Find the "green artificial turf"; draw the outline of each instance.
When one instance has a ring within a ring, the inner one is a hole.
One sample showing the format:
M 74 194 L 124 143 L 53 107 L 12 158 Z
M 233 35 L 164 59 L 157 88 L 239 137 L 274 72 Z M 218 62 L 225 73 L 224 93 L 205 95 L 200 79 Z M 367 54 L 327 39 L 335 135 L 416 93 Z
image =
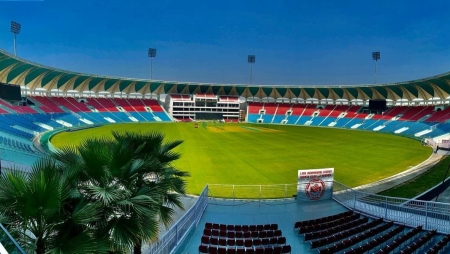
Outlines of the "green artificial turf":
M 431 149 L 423 146 L 419 141 L 394 135 L 373 132 L 328 128 L 279 125 L 249 124 L 227 124 L 215 128 L 211 122 L 206 129 L 200 123 L 196 129 L 193 123 L 138 123 L 134 124 L 116 124 L 72 132 L 62 132 L 51 139 L 52 144 L 58 147 L 65 144 L 78 144 L 82 139 L 93 136 L 109 135 L 112 130 L 146 131 L 155 130 L 163 132 L 168 139 L 179 139 L 185 142 L 176 150 L 182 154 L 182 158 L 176 162 L 176 166 L 191 173 L 188 183 L 188 193 L 199 194 L 206 184 L 266 185 L 271 184 L 296 184 L 298 169 L 335 168 L 335 180 L 352 187 L 376 181 L 403 171 L 425 160 L 432 153 Z M 234 189 L 234 197 L 246 197 L 248 192 L 258 192 L 260 187 L 241 187 Z M 284 185 L 272 190 L 267 189 L 266 192 L 275 192 L 279 195 L 295 193 L 295 189 Z M 215 187 L 213 195 L 233 196 L 233 188 Z
M 379 193 L 377 194 L 388 196 L 407 198 L 413 198 L 430 189 L 443 181 L 443 180 L 446 175 L 448 166 L 450 162 L 450 156 L 446 156 L 437 164 L 434 167 L 420 175 L 395 187 L 385 191 Z

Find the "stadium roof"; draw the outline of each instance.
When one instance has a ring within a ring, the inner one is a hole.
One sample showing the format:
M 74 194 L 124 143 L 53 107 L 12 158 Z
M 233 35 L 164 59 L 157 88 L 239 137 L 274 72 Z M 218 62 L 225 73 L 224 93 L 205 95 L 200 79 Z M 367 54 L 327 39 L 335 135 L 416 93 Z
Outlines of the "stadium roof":
M 44 89 L 48 91 L 57 90 L 64 92 L 73 91 L 84 92 L 88 91 L 96 93 L 103 92 L 115 93 L 120 92 L 128 94 L 132 93 L 149 94 L 167 94 L 174 93 L 181 94 L 210 93 L 218 95 L 227 95 L 242 96 L 248 98 L 254 97 L 261 98 L 270 97 L 276 99 L 284 98 L 291 99 L 297 98 L 306 100 L 311 98 L 336 100 L 341 99 L 349 101 L 353 100 L 386 99 L 396 101 L 401 99 L 411 101 L 418 99 L 428 100 L 433 99 L 445 99 L 450 97 L 450 72 L 439 75 L 418 80 L 386 84 L 366 85 L 330 86 L 314 86 L 250 85 L 214 84 L 149 80 L 91 75 L 62 70 L 33 63 L 14 56 L 0 49 L 0 82 L 24 86 L 32 91 Z

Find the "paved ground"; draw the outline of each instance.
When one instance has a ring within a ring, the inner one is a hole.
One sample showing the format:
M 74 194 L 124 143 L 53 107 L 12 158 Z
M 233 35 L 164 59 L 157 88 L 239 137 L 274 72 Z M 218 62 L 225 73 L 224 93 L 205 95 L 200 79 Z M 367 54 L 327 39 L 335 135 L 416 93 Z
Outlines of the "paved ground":
M 241 203 L 240 201 L 220 200 L 211 199 L 195 231 L 184 242 L 175 253 L 178 254 L 191 254 L 198 253 L 198 246 L 199 246 L 205 223 L 208 222 L 224 224 L 237 225 L 278 224 L 283 236 L 286 237 L 287 243 L 292 246 L 292 254 L 298 254 L 317 253 L 317 249 L 311 250 L 309 242 L 304 242 L 302 238 L 293 230 L 293 226 L 296 221 L 314 219 L 347 211 L 347 209 L 333 200 L 326 200 L 314 202 L 300 203 L 293 199 L 288 199 L 284 201 L 262 202 L 251 202 L 245 201 Z

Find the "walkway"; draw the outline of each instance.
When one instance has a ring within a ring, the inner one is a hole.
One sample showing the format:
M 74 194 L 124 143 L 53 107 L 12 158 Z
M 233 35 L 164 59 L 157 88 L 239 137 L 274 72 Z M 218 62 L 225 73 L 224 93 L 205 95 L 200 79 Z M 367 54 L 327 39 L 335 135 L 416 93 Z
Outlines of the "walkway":
M 257 224 L 271 224 L 276 223 L 282 231 L 282 235 L 286 238 L 287 244 L 291 245 L 293 254 L 299 253 L 317 253 L 316 249 L 311 251 L 309 242 L 304 242 L 302 238 L 293 230 L 293 226 L 296 221 L 314 219 L 347 211 L 348 209 L 333 200 L 328 200 L 306 203 L 298 203 L 293 199 L 287 199 L 287 202 L 280 201 L 266 202 L 262 203 L 256 202 L 245 202 L 225 200 L 215 200 L 210 198 L 210 201 L 194 233 L 190 234 L 183 244 L 175 253 L 183 254 L 190 253 L 188 254 L 198 253 L 198 247 L 200 243 L 205 223 L 208 222 L 224 224 L 244 225 Z

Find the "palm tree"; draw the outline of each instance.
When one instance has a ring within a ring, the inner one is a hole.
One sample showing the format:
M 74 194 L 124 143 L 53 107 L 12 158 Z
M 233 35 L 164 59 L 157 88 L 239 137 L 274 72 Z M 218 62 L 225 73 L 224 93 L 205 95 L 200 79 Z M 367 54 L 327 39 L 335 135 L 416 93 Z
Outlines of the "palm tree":
M 104 253 L 107 245 L 95 239 L 93 233 L 86 225 L 95 221 L 100 217 L 98 206 L 80 199 L 78 194 L 71 189 L 65 177 L 59 174 L 60 169 L 57 163 L 53 160 L 47 158 L 39 161 L 34 165 L 29 173 L 16 170 L 9 170 L 3 173 L 0 177 L 0 222 L 5 225 L 27 252 L 46 253 Z
M 156 132 L 141 134 L 122 132 L 113 132 L 113 139 L 101 138 L 91 138 L 85 141 L 77 148 L 66 146 L 52 156 L 61 163 L 60 167 L 64 169 L 62 174 L 67 176 L 73 187 L 77 189 L 81 196 L 89 202 L 97 204 L 101 207 L 101 218 L 95 223 L 89 225 L 96 230 L 96 238 L 110 241 L 110 250 L 114 252 L 124 252 L 132 249 L 136 253 L 141 253 L 141 246 L 143 242 L 153 241 L 157 238 L 159 224 L 160 220 L 167 226 L 171 223 L 175 207 L 183 208 L 180 197 L 185 194 L 185 179 L 188 174 L 173 167 L 172 162 L 181 156 L 172 150 L 182 143 L 181 141 L 164 142 L 164 135 Z

